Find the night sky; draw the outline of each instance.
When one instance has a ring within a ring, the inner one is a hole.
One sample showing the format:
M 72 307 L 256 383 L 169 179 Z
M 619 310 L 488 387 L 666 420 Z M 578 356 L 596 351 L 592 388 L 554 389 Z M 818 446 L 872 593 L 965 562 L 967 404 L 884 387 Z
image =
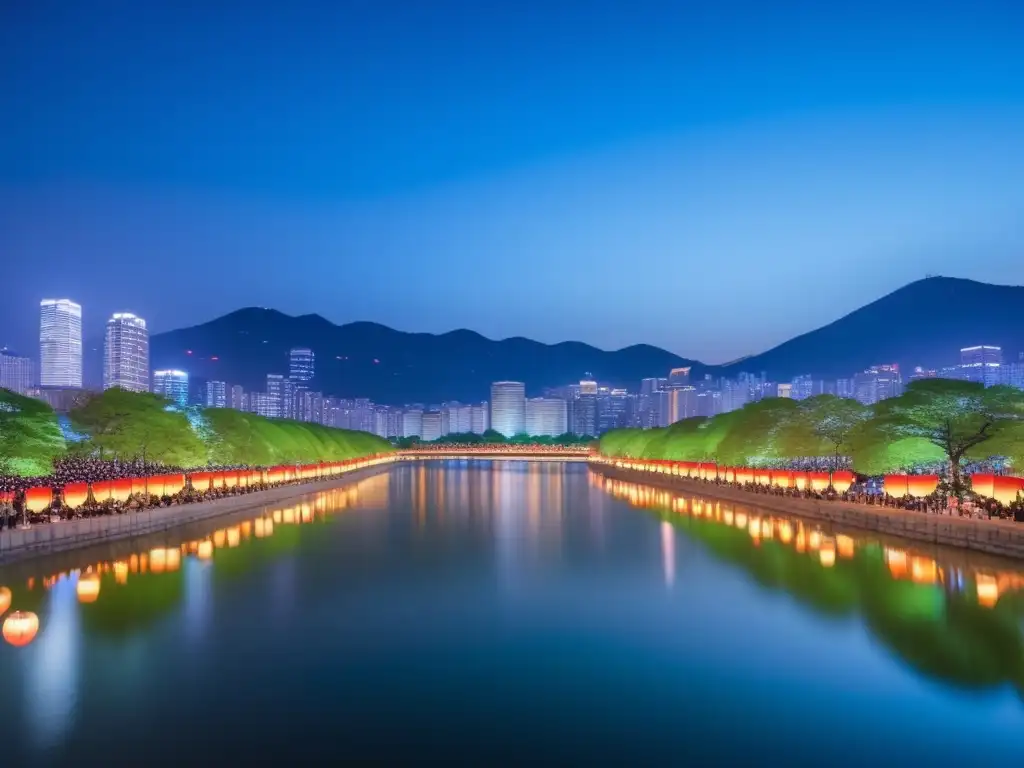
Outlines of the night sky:
M 496 338 L 519 335 L 550 342 L 576 338 L 609 349 L 643 341 L 714 363 L 757 352 L 828 321 L 928 273 L 1024 284 L 1024 2 L 1003 2 L 620 2 L 377 0 L 207 2 L 8 0 L 0 4 L 0 341 L 36 356 L 39 298 L 71 297 L 84 305 L 87 337 L 98 333 L 112 310 L 135 311 L 157 331 L 198 323 L 243 306 L 270 306 L 292 314 L 318 313 L 335 322 L 374 320 L 403 330 L 440 332 L 464 326 Z

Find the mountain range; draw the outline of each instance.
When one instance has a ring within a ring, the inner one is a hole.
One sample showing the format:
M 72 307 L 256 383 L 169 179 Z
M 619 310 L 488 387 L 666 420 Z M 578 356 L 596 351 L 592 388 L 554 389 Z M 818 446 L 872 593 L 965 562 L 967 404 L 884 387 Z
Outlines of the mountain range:
M 316 352 L 316 389 L 340 397 L 367 397 L 382 403 L 478 401 L 488 398 L 490 382 L 501 380 L 526 381 L 529 395 L 538 394 L 543 387 L 567 384 L 588 375 L 612 385 L 636 389 L 641 378 L 667 375 L 671 367 L 692 366 L 692 375 L 734 375 L 740 371 L 765 372 L 774 380 L 784 381 L 807 372 L 821 378 L 845 377 L 878 363 L 940 366 L 957 363 L 959 348 L 981 343 L 1001 345 L 1009 358 L 1024 349 L 1024 287 L 1000 286 L 953 278 L 934 277 L 916 281 L 825 326 L 795 338 L 765 352 L 722 366 L 705 365 L 652 346 L 637 345 L 609 352 L 576 341 L 549 345 L 523 338 L 491 340 L 466 329 L 438 335 L 402 332 L 369 321 L 335 325 L 318 315 L 290 316 L 271 309 L 245 308 L 197 326 L 154 335 L 151 340 L 152 368 L 182 368 L 194 377 L 240 384 L 247 389 L 263 390 L 267 373 L 287 373 L 289 349 L 308 346 Z

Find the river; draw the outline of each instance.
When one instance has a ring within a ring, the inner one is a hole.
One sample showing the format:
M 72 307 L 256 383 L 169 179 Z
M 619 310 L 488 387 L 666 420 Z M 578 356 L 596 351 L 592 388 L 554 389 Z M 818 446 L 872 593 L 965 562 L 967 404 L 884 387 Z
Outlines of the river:
M 35 614 L 39 632 L 0 644 L 0 744 L 6 765 L 53 765 L 381 761 L 410 764 L 493 763 L 791 765 L 1013 765 L 1024 757 L 1024 566 L 818 527 L 810 522 L 608 479 L 580 464 L 432 460 L 371 471 L 331 490 L 314 491 L 284 504 L 127 543 L 44 558 L 0 569 L 8 610 Z

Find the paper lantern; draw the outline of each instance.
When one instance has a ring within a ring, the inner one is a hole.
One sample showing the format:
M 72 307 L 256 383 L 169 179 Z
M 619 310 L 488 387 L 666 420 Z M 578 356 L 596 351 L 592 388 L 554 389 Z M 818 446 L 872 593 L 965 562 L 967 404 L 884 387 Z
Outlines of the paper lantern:
M 772 484 L 782 488 L 788 488 L 793 487 L 794 482 L 793 471 L 772 471 L 771 476 Z
M 971 485 L 974 492 L 984 496 L 990 497 L 994 496 L 995 475 L 991 474 L 976 474 L 971 476 Z
M 5 641 L 16 647 L 23 647 L 32 642 L 38 632 L 39 626 L 39 619 L 35 613 L 27 611 L 17 611 L 10 614 L 3 623 L 2 632 Z
M 853 472 L 847 471 L 837 471 L 832 473 L 832 483 L 834 490 L 838 493 L 845 493 L 852 486 L 855 479 Z
M 760 485 L 771 485 L 772 472 L 766 470 L 757 470 L 754 474 L 755 482 Z
M 820 492 L 826 491 L 829 486 L 829 474 L 825 472 L 811 472 L 809 475 L 809 480 L 812 490 Z
M 71 509 L 77 509 L 85 504 L 88 499 L 89 487 L 87 483 L 73 483 L 65 486 L 63 490 L 63 496 L 65 505 Z
M 806 490 L 810 484 L 809 474 L 806 472 L 793 472 L 793 487 L 801 491 Z
M 11 604 L 12 600 L 12 592 L 8 587 L 4 586 L 0 588 L 0 615 L 3 615 L 7 611 Z
M 161 495 L 159 492 L 160 488 L 154 484 L 150 484 L 150 477 L 139 477 L 131 479 L 131 495 L 150 495 L 152 494 Z
M 84 603 L 93 603 L 98 599 L 101 585 L 100 577 L 98 573 L 89 573 L 79 577 L 76 587 L 76 592 L 79 602 Z
M 934 492 L 938 486 L 939 480 L 938 475 L 909 475 L 907 478 L 907 491 L 911 496 L 920 498 L 928 496 Z
M 1002 476 L 997 476 L 993 478 L 993 489 L 992 496 L 1001 503 L 1005 505 L 1012 504 L 1017 498 L 1018 493 L 1024 492 L 1024 480 L 1018 477 Z
M 110 498 L 116 501 L 124 502 L 128 500 L 132 492 L 132 479 L 122 479 L 118 480 L 110 481 Z
M 53 490 L 47 487 L 33 487 L 25 490 L 25 506 L 29 511 L 38 513 L 47 509 L 51 506 L 53 499 Z
M 885 475 L 883 479 L 883 488 L 885 493 L 893 497 L 902 497 L 906 495 L 908 491 L 908 475 Z
M 223 484 L 225 488 L 231 488 L 239 486 L 239 473 L 234 471 L 224 471 L 222 475 Z

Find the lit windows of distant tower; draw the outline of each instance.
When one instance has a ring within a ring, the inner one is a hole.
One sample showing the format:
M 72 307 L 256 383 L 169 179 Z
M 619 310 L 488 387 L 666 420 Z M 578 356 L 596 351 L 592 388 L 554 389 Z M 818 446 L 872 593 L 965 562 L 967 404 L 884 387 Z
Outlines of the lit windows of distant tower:
M 189 378 L 187 372 L 179 370 L 170 369 L 153 371 L 153 392 L 161 395 L 180 407 L 184 407 L 188 405 Z
M 668 379 L 668 387 L 673 388 L 684 387 L 690 385 L 690 378 L 691 368 L 688 366 L 675 368 L 670 371 Z
M 35 362 L 29 358 L 19 356 L 5 348 L 0 350 L 0 387 L 23 395 L 30 389 L 35 388 Z
M 521 382 L 503 381 L 492 383 L 491 388 L 491 428 L 508 438 L 525 431 L 525 385 Z
M 308 348 L 292 348 L 289 354 L 289 378 L 296 382 L 309 382 L 313 380 L 315 371 L 315 356 L 313 351 Z
M 554 398 L 534 398 L 526 400 L 525 408 L 525 430 L 531 436 L 558 436 L 568 432 L 567 415 L 567 403 L 564 399 Z
M 228 389 L 225 381 L 207 381 L 205 403 L 206 407 L 215 408 L 223 408 L 228 407 Z
M 149 365 L 149 338 L 145 320 L 130 313 L 114 313 L 108 321 L 106 327 L 104 351 L 104 374 L 103 385 L 104 389 L 119 387 L 128 391 L 141 392 L 149 391 L 150 386 Z
M 987 345 L 978 345 L 961 349 L 961 368 L 966 380 L 982 383 L 986 386 L 992 386 L 999 383 L 1002 364 L 1002 347 Z
M 281 418 L 283 410 L 284 386 L 284 376 L 280 374 L 268 374 L 266 378 L 266 394 L 268 398 L 269 405 L 264 408 L 265 413 L 260 414 L 272 418 Z
M 40 384 L 44 387 L 61 387 L 82 388 L 82 336 L 81 325 L 82 311 L 80 305 L 68 299 L 43 299 L 40 303 Z

